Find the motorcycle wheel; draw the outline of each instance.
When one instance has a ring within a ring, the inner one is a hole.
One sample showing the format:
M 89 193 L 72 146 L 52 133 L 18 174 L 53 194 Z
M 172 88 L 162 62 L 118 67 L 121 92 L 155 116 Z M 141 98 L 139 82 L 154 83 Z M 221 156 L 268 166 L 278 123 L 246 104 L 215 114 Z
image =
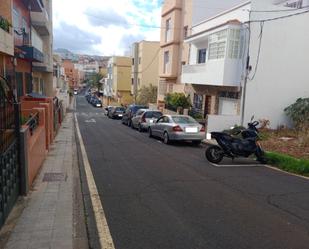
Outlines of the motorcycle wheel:
M 213 163 L 218 163 L 222 161 L 223 157 L 223 153 L 222 149 L 219 146 L 213 145 L 209 147 L 208 147 L 205 152 L 205 157 L 206 155 L 207 160 Z

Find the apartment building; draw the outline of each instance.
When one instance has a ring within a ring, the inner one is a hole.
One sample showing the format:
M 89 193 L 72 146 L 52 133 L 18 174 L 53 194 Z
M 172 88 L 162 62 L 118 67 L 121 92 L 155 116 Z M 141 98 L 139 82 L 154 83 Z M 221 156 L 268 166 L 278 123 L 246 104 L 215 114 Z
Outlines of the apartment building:
M 191 96 L 193 111 L 194 112 L 205 118 L 208 114 L 223 115 L 240 115 L 241 91 L 241 85 L 244 74 L 244 70 L 246 61 L 245 57 L 247 45 L 246 43 L 248 34 L 246 22 L 249 21 L 249 13 L 251 6 L 250 2 L 244 2 L 224 11 L 218 13 L 214 16 L 208 15 L 208 18 L 199 23 L 192 26 L 192 33 L 183 41 L 190 45 L 189 63 L 182 66 L 181 83 L 192 85 L 190 96 Z M 204 16 L 207 16 L 207 11 Z
M 63 62 L 63 66 L 64 70 L 67 80 L 69 89 L 73 90 L 75 88 L 79 87 L 80 81 L 79 69 L 76 69 L 74 63 L 69 59 L 64 59 Z
M 181 83 L 180 77 L 182 64 L 187 64 L 188 60 L 189 45 L 183 42 L 185 38 L 191 34 L 192 18 L 192 0 L 170 0 L 163 3 L 161 14 L 161 32 L 160 41 L 159 68 L 158 97 L 158 104 L 163 103 L 166 93 L 177 92 L 185 93 L 186 86 Z
M 53 56 L 52 45 L 53 41 L 52 22 L 52 0 L 43 0 L 38 1 L 41 5 L 41 11 L 38 12 L 31 10 L 30 14 L 31 22 L 31 37 L 32 41 L 43 55 L 43 61 L 36 62 L 34 60 L 32 64 L 33 78 L 33 91 L 43 94 L 47 96 L 52 97 L 56 95 L 55 89 L 53 86 Z
M 13 30 L 10 26 L 9 24 L 12 23 L 12 1 L 10 0 L 3 0 L 1 3 L 0 14 L 0 18 L 1 22 L 0 27 L 0 76 L 5 77 L 7 78 L 13 71 L 13 65 L 14 59 L 13 61 L 14 51 L 14 39 Z
M 160 42 L 156 41 L 139 41 L 141 42 L 134 43 L 132 47 L 132 67 L 131 84 L 132 84 L 131 88 L 131 92 L 135 100 L 139 92 L 142 87 L 149 87 L 150 85 L 154 86 L 158 86 L 158 73 L 159 57 L 158 55 L 160 51 Z
M 125 105 L 133 103 L 133 97 L 131 93 L 131 77 L 132 57 L 114 56 L 109 59 L 107 69 L 107 73 L 108 71 L 107 77 L 105 81 L 103 92 L 104 98 L 104 103 L 110 104 L 111 102 L 115 102 Z

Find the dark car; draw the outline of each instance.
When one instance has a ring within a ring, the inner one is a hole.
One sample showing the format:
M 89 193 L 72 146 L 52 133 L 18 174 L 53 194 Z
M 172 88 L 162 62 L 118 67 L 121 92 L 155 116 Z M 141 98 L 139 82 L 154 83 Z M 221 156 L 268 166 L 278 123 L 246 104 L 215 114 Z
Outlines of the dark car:
M 102 107 L 102 103 L 101 100 L 96 97 L 94 97 L 93 99 L 92 97 L 91 104 L 95 107 Z
M 123 115 L 125 112 L 125 108 L 123 107 L 114 107 L 113 110 L 112 108 L 110 112 L 109 110 L 108 116 L 109 118 L 116 119 L 122 119 Z
M 149 107 L 142 105 L 137 105 L 133 104 L 128 107 L 123 115 L 122 119 L 122 123 L 127 125 L 130 126 L 132 125 L 132 119 L 133 117 L 139 109 L 146 109 Z

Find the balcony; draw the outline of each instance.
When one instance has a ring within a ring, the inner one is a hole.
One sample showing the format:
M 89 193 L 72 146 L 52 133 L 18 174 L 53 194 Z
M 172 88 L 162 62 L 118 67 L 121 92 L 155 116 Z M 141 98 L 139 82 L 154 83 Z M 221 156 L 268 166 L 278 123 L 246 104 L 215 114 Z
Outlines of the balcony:
M 239 66 L 239 61 L 237 60 L 235 61 L 227 59 L 223 59 L 219 60 L 209 61 L 203 64 L 187 65 L 182 66 L 182 70 L 181 81 L 183 83 L 187 83 L 200 85 L 219 86 L 227 86 L 236 87 L 240 86 L 241 80 L 241 69 Z
M 16 50 L 15 49 L 16 56 L 22 59 L 24 59 L 31 62 L 42 62 L 44 61 L 44 57 L 42 52 L 36 47 L 33 44 L 30 40 L 30 35 L 26 33 L 24 33 L 22 37 L 23 37 L 22 45 L 18 46 L 15 46 Z
M 45 53 L 44 56 L 44 61 L 40 62 L 37 62 L 33 63 L 33 71 L 40 72 L 49 72 L 49 73 L 53 72 L 53 66 L 51 58 L 48 54 Z
M 47 12 L 44 8 L 42 11 L 43 12 L 31 12 L 31 19 L 32 25 L 40 35 L 45 36 L 49 35 L 50 33 L 50 26 L 49 17 Z
M 8 25 L 8 21 L 0 16 L 0 52 L 3 53 L 14 56 L 14 38 L 11 32 L 10 26 Z

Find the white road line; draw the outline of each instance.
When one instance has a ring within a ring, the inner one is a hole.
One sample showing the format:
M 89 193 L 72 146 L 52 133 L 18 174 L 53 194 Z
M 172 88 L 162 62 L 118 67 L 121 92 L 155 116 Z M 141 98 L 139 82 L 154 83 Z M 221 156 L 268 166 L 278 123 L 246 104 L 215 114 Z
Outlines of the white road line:
M 96 223 L 100 244 L 102 249 L 115 249 L 115 248 L 111 234 L 108 225 L 103 207 L 101 203 L 100 197 L 95 183 L 88 158 L 83 141 L 80 131 L 77 118 L 75 114 L 75 121 L 77 133 L 80 144 L 83 162 L 86 174 L 87 182 L 89 190 L 94 213 L 95 217 Z
M 268 165 L 264 165 L 264 167 L 274 170 L 279 171 L 288 175 L 289 175 L 301 178 L 307 180 L 309 180 L 309 177 L 304 176 L 296 174 L 282 170 L 273 166 Z
M 215 167 L 221 168 L 222 167 L 261 167 L 265 165 L 257 164 L 238 164 L 222 165 L 213 163 L 209 163 Z

